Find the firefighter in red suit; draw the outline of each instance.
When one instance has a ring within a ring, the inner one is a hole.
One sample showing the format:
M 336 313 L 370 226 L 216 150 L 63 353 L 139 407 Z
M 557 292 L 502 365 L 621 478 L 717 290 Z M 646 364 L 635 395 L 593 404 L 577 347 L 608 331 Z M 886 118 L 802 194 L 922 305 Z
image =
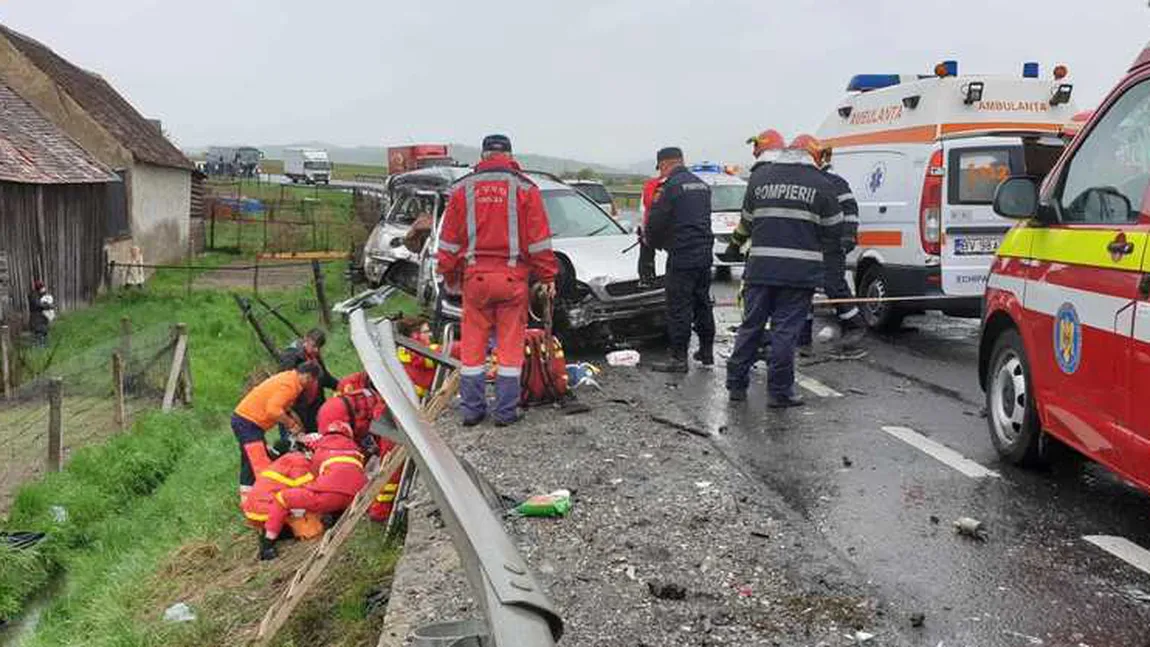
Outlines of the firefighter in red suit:
M 277 555 L 275 543 L 292 509 L 319 514 L 328 514 L 341 512 L 349 506 L 358 492 L 367 484 L 364 469 L 364 457 L 353 437 L 354 433 L 351 426 L 341 421 L 321 430 L 320 434 L 305 439 L 312 453 L 309 469 L 316 478 L 300 487 L 288 488 L 277 492 L 274 497 L 276 505 L 270 506 L 267 519 L 264 523 L 265 532 L 261 539 L 259 556 L 261 560 L 274 559 Z
M 274 461 L 258 474 L 253 487 L 242 500 L 241 508 L 249 524 L 261 532 L 268 517 L 268 513 L 271 508 L 278 505 L 274 497 L 280 491 L 287 488 L 303 486 L 315 478 L 310 471 L 310 459 L 301 452 L 288 452 Z M 286 522 L 295 537 L 301 539 L 308 539 L 322 534 L 323 528 L 322 523 L 315 514 L 302 517 L 289 517 Z
M 551 232 L 541 193 L 513 159 L 510 140 L 505 135 L 490 135 L 483 140 L 482 157 L 474 172 L 455 183 L 445 211 L 438 246 L 437 266 L 448 291 L 463 294 L 460 387 L 464 426 L 478 425 L 487 415 L 484 367 L 489 336 L 494 328 L 498 359 L 496 383 L 497 403 L 492 413 L 496 426 L 505 426 L 519 421 L 520 377 L 524 356 L 524 337 L 527 321 L 530 278 L 534 275 L 549 296 L 554 297 L 557 262 L 551 247 Z
M 649 245 L 644 237 L 651 206 L 654 202 L 665 179 L 662 175 L 648 179 L 643 185 L 641 197 L 641 211 L 642 223 L 638 231 L 640 250 L 638 269 L 641 284 L 648 285 L 653 283 L 656 277 L 655 256 L 655 249 Z
M 351 426 L 356 443 L 366 452 L 373 446 L 369 440 L 371 423 L 383 415 L 387 408 L 381 397 L 370 386 L 370 380 L 364 372 L 345 378 L 335 397 L 325 402 L 317 417 L 319 428 L 326 429 L 337 423 L 345 423 Z M 402 469 L 398 469 L 390 476 L 368 511 L 368 515 L 373 521 L 386 522 L 390 517 L 402 475 Z M 390 439 L 380 436 L 371 436 L 380 456 L 386 456 L 397 444 Z

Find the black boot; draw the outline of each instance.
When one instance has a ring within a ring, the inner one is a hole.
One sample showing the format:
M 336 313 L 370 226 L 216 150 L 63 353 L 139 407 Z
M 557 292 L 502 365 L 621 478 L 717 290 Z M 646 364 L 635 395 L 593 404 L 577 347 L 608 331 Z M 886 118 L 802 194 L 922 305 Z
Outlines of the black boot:
M 260 540 L 259 557 L 260 561 L 267 561 L 276 559 L 278 557 L 278 553 L 275 547 L 275 541 L 277 540 L 267 538 L 266 535 L 260 535 Z
M 699 349 L 693 354 L 693 358 L 704 366 L 710 367 L 714 365 L 713 344 L 701 344 Z
M 794 395 L 782 397 L 768 396 L 768 408 L 775 409 L 781 409 L 799 407 L 805 404 L 804 400 L 800 396 Z
M 657 372 L 677 374 L 686 374 L 689 370 L 689 366 L 686 359 L 685 352 L 673 352 L 670 358 L 664 362 L 655 362 L 650 365 L 651 370 Z

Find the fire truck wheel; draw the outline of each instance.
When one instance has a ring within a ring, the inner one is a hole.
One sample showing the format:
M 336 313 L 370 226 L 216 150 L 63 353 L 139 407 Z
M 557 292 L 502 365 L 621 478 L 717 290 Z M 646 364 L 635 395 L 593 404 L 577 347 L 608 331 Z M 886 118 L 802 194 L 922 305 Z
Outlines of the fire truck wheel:
M 992 441 L 1000 456 L 1014 464 L 1034 465 L 1040 462 L 1040 441 L 1042 433 L 1032 386 L 1031 375 L 1028 362 L 1021 338 L 1016 330 L 1008 329 L 1000 333 L 994 344 L 986 393 L 987 420 Z
M 891 303 L 872 302 L 863 304 L 860 309 L 869 327 L 874 330 L 884 332 L 896 331 L 901 327 L 903 320 L 907 313 Z M 888 283 L 881 266 L 877 265 L 872 265 L 865 270 L 858 285 L 857 294 L 861 298 L 880 299 L 890 296 Z

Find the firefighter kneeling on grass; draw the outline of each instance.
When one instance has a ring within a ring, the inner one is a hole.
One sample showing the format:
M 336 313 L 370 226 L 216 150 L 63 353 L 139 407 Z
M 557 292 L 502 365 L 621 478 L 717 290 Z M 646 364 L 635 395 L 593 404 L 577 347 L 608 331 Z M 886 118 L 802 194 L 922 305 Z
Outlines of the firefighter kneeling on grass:
M 264 561 L 277 557 L 275 543 L 293 510 L 298 510 L 319 515 L 338 513 L 346 509 L 367 482 L 364 470 L 364 455 L 355 441 L 352 426 L 341 421 L 321 429 L 320 434 L 310 434 L 303 440 L 312 453 L 308 470 L 316 477 L 301 486 L 279 490 L 274 496 L 274 504 L 269 507 L 260 542 L 259 558 Z

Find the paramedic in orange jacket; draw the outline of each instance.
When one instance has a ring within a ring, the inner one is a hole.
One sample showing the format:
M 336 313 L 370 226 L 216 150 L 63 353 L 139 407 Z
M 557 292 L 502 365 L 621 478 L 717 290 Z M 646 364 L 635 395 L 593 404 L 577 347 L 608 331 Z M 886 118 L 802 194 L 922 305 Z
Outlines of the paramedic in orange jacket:
M 251 390 L 241 401 L 234 411 L 231 421 L 231 427 L 240 445 L 241 460 L 239 481 L 241 497 L 254 485 L 256 473 L 265 469 L 270 462 L 266 448 L 265 432 L 277 424 L 282 424 L 293 433 L 302 433 L 302 426 L 299 420 L 291 411 L 292 406 L 309 385 L 318 380 L 321 373 L 319 365 L 313 362 L 305 362 L 297 367 L 272 376 Z
M 552 248 L 550 227 L 540 191 L 512 158 L 511 142 L 505 135 L 490 135 L 483 140 L 482 159 L 473 173 L 455 182 L 444 215 L 438 246 L 437 265 L 448 290 L 463 295 L 460 385 L 464 426 L 479 424 L 487 415 L 484 368 L 491 331 L 496 330 L 498 362 L 496 385 L 497 402 L 493 414 L 496 426 L 506 426 L 519 420 L 520 378 L 524 356 L 524 341 L 529 299 L 529 281 L 532 275 L 543 284 L 548 295 L 554 297 L 557 263 Z
M 312 452 L 310 471 L 316 478 L 301 486 L 281 490 L 274 495 L 275 505 L 270 507 L 264 526 L 265 531 L 261 539 L 259 556 L 261 560 L 273 559 L 278 555 L 274 545 L 291 511 L 298 510 L 319 514 L 329 514 L 342 512 L 351 504 L 357 493 L 368 483 L 364 471 L 364 457 L 354 439 L 351 426 L 343 422 L 338 422 L 305 440 Z

